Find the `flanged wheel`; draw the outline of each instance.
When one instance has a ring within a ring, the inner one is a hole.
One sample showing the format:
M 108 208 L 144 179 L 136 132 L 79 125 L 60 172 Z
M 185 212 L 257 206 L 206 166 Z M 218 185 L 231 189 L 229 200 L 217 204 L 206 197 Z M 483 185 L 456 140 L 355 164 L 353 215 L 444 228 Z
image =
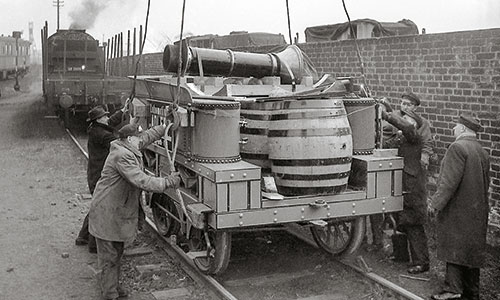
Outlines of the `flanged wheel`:
M 336 256 L 342 256 L 351 254 L 357 250 L 362 243 L 365 232 L 365 217 L 356 217 L 358 218 L 344 219 L 339 219 L 327 220 L 328 224 L 325 226 L 315 226 L 311 227 L 311 231 L 314 239 L 320 248 Z
M 166 211 L 170 212 L 172 214 L 178 219 L 178 213 L 173 200 L 164 194 L 153 194 L 152 199 L 152 204 L 151 206 L 153 217 L 154 222 L 160 234 L 167 237 L 178 234 L 180 227 L 180 223 L 174 218 L 169 214 Z
M 231 248 L 231 233 L 227 232 L 217 231 L 210 230 L 208 233 L 211 249 L 210 253 L 208 257 L 196 257 L 194 260 L 195 265 L 204 273 L 213 275 L 222 273 L 227 267 L 229 263 Z M 205 239 L 203 230 L 192 228 L 191 231 L 189 243 L 190 251 L 207 251 L 207 244 Z

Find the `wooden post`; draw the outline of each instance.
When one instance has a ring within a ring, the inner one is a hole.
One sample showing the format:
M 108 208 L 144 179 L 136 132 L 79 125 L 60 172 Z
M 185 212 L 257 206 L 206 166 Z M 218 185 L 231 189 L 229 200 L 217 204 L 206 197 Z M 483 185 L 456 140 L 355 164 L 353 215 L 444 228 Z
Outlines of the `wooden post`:
M 135 74 L 136 57 L 136 37 L 137 39 L 136 33 L 136 29 L 134 26 L 133 35 L 133 58 L 132 60 L 133 68 L 132 72 Z
M 139 54 L 141 55 L 143 51 L 143 29 L 142 25 L 140 25 L 139 34 Z M 138 74 L 143 74 L 143 63 L 144 62 L 140 61 L 139 70 Z
M 111 46 L 110 53 L 110 59 L 108 63 L 109 70 L 109 74 L 112 75 L 113 75 L 114 70 L 113 67 L 113 62 L 114 44 L 114 37 L 111 37 L 111 41 L 110 48 Z
M 126 66 L 127 67 L 126 70 L 127 70 L 126 73 L 127 77 L 130 73 L 130 64 L 129 60 L 130 56 L 130 36 L 131 38 L 130 30 L 128 30 L 127 33 L 127 49 Z

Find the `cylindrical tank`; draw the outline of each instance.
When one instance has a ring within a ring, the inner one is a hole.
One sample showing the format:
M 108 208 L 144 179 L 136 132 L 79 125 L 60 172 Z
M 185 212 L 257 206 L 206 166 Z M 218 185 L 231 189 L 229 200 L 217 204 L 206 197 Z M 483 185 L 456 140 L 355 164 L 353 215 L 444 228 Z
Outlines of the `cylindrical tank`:
M 240 110 L 240 106 L 239 102 L 232 102 L 212 100 L 194 100 L 192 104 L 192 108 L 195 115 L 195 123 L 192 136 L 190 153 L 193 160 L 206 163 L 225 163 L 240 161 L 239 148 L 240 135 L 239 130 Z
M 297 46 L 293 45 L 289 46 L 284 50 L 278 53 L 258 53 L 238 52 L 227 49 L 227 50 L 210 49 L 189 47 L 183 43 L 182 56 L 182 70 L 183 74 L 200 75 L 200 58 L 203 69 L 203 75 L 207 76 L 244 77 L 251 77 L 261 78 L 267 76 L 277 76 L 281 77 L 281 84 L 291 83 L 293 78 L 296 83 L 300 83 L 304 72 L 304 58 L 302 52 Z M 179 58 L 179 46 L 175 45 L 167 45 L 163 54 L 163 67 L 165 71 L 175 73 L 178 71 Z
M 365 155 L 372 154 L 375 147 L 375 140 L 376 112 L 375 108 L 376 100 L 369 98 L 367 99 L 344 99 L 343 101 L 347 112 L 347 116 L 351 127 L 353 142 L 353 154 L 358 155 Z
M 346 188 L 351 166 L 353 146 L 350 125 L 341 99 L 308 99 L 306 100 L 282 100 L 278 111 L 274 111 L 269 127 L 269 157 L 272 162 L 272 168 L 279 194 L 286 195 L 304 195 L 342 192 Z

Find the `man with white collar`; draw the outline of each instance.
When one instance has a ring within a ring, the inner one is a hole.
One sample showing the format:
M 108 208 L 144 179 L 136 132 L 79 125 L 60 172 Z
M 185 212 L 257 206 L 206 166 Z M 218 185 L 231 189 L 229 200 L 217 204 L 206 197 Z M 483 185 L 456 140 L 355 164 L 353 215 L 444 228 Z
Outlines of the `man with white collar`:
M 431 296 L 436 300 L 457 299 L 479 300 L 479 290 L 480 268 L 483 264 L 489 211 L 488 195 L 490 166 L 488 153 L 483 149 L 476 137 L 476 133 L 482 129 L 479 120 L 471 116 L 461 115 L 453 129 L 456 139 L 449 147 L 443 159 L 436 192 L 429 201 L 429 212 L 437 211 L 437 250 L 438 258 L 446 262 L 446 272 L 444 286 L 441 293 Z

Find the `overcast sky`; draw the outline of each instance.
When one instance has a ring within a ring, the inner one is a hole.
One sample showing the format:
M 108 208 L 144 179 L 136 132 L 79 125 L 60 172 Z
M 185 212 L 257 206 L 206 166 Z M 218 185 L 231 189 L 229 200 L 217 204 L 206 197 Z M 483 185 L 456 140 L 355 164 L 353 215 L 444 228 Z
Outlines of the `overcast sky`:
M 409 19 L 416 23 L 420 31 L 424 27 L 427 33 L 447 32 L 491 28 L 500 28 L 500 0 L 345 0 L 351 19 L 369 18 L 384 22 L 396 22 L 402 19 Z M 184 30 L 185 34 L 200 35 L 209 33 L 223 35 L 233 31 L 245 30 L 251 32 L 261 32 L 282 33 L 288 40 L 288 31 L 285 0 L 186 0 L 186 9 Z M 65 4 L 60 10 L 60 29 L 67 29 L 75 20 L 87 27 L 87 31 L 100 41 L 105 40 L 122 31 L 125 37 L 128 29 L 132 30 L 145 22 L 148 0 L 59 0 Z M 49 35 L 54 32 L 57 25 L 56 0 L 0 0 L 0 34 L 11 35 L 13 30 L 24 30 L 23 38 L 28 39 L 28 22 L 34 22 L 35 46 L 40 47 L 40 31 L 46 19 L 49 23 Z M 347 21 L 341 0 L 289 0 L 292 34 L 299 33 L 299 41 L 304 42 L 304 28 L 311 26 L 340 23 Z M 151 8 L 146 51 L 151 52 L 162 51 L 163 46 L 171 40 L 179 39 L 183 0 L 151 0 Z

